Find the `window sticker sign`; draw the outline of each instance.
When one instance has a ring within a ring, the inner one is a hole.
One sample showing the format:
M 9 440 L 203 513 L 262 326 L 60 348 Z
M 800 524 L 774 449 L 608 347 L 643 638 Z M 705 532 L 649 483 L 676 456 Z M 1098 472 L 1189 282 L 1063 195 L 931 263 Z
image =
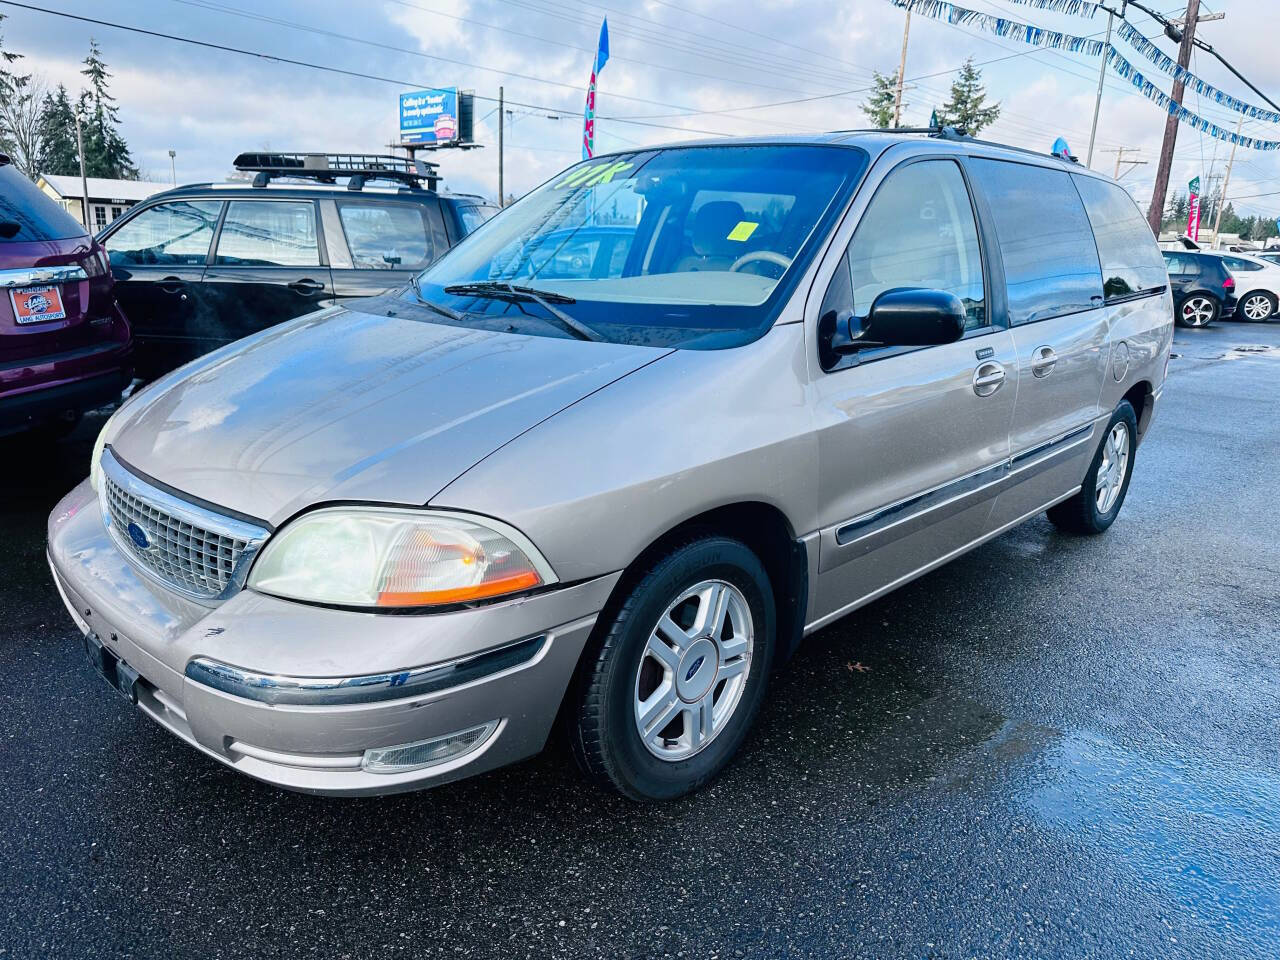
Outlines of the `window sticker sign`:
M 400 137 L 402 143 L 445 144 L 457 142 L 459 135 L 459 100 L 457 88 L 437 88 L 401 93 L 399 100 L 400 122 Z

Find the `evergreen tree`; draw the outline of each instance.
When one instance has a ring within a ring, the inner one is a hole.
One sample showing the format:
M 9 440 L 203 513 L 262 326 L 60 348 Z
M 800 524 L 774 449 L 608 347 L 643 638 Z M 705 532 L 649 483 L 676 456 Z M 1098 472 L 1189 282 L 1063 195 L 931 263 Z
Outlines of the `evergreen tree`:
M 862 110 L 872 124 L 879 128 L 888 128 L 894 125 L 895 104 L 897 81 L 897 72 L 891 76 L 885 76 L 873 70 L 873 91 L 868 100 L 861 105 Z M 904 101 L 902 108 L 908 106 Z
M 137 172 L 126 143 L 118 131 L 118 108 L 114 99 L 108 91 L 109 74 L 96 41 L 91 38 L 89 55 L 84 59 L 85 68 L 80 72 L 89 80 L 89 87 L 81 93 L 77 107 L 84 120 L 83 132 L 86 175 L 93 177 L 120 179 L 137 179 Z
M 43 101 L 41 122 L 43 146 L 39 167 L 42 174 L 79 176 L 79 160 L 76 141 L 74 113 L 65 86 L 59 84 L 55 92 L 47 95 Z
M 0 100 L 8 101 L 16 95 L 17 88 L 21 86 L 25 78 L 16 75 L 10 70 L 10 65 L 20 59 L 21 55 L 5 50 L 3 46 L 3 36 L 0 32 Z M 7 123 L 0 119 L 0 153 L 9 154 L 12 150 L 12 133 Z M 0 12 L 0 25 L 6 16 Z
M 952 83 L 948 102 L 935 111 L 939 124 L 964 130 L 968 134 L 974 136 L 997 119 L 1001 109 L 997 102 L 986 106 L 986 92 L 981 82 L 981 71 L 975 68 L 971 56 L 961 69 L 959 77 Z

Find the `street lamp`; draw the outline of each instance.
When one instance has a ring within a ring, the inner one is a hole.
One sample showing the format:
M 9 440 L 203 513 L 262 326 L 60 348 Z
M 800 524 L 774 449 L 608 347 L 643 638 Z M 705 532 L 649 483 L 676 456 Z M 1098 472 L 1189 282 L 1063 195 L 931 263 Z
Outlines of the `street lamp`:
M 82 128 L 84 118 L 78 110 L 74 115 L 79 159 L 80 174 L 82 183 L 82 214 L 84 226 L 87 232 L 90 226 L 89 207 Z
M 176 176 L 176 164 L 175 162 L 176 152 L 173 148 L 168 150 L 168 155 L 171 161 L 171 170 L 173 186 L 177 187 Z

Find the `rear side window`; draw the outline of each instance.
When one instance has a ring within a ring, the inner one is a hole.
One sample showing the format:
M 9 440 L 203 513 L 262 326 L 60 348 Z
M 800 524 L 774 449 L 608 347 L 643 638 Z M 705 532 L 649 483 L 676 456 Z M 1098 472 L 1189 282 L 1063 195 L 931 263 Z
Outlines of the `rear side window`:
M 215 263 L 222 265 L 257 266 L 313 266 L 319 264 L 315 207 L 311 201 L 253 201 L 230 201 L 219 238 Z
M 338 205 L 339 216 L 355 269 L 397 269 L 420 268 L 435 258 L 434 246 L 428 231 L 425 208 L 419 205 L 341 201 Z
M 87 231 L 57 203 L 8 163 L 0 163 L 0 243 L 9 242 L 15 243 L 67 239 L 85 236 Z
M 973 158 L 970 166 L 990 205 L 1006 276 L 1010 324 L 1018 325 L 1086 310 L 1102 304 L 1102 278 L 1097 250 L 1088 218 L 1069 173 L 1028 164 Z
M 1154 291 L 1164 287 L 1167 282 L 1165 263 L 1148 224 L 1127 192 L 1119 185 L 1087 177 L 1075 177 L 1096 241 L 1102 269 L 1104 294 L 1108 301 Z
M 1181 275 L 1190 275 L 1199 273 L 1199 265 L 1195 258 L 1185 254 L 1164 254 L 1164 259 L 1167 265 L 1168 274 Z
M 149 265 L 203 265 L 206 261 L 218 216 L 222 206 L 221 201 L 177 201 L 149 207 L 136 214 L 104 240 L 111 264 L 126 266 Z

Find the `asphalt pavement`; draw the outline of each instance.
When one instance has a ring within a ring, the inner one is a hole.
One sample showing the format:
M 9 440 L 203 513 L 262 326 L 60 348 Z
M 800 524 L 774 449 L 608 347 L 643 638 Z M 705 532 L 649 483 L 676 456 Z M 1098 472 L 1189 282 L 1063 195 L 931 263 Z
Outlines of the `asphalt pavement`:
M 1102 538 L 1072 539 L 1037 519 L 812 636 L 774 684 L 757 728 L 733 767 L 707 790 L 675 804 L 642 807 L 599 792 L 580 778 L 562 747 L 511 768 L 428 792 L 362 801 L 294 796 L 227 771 L 144 718 L 87 669 L 44 562 L 44 518 L 58 498 L 85 474 L 98 417 L 52 451 L 0 440 L 0 817 L 0 957 L 1006 957 L 1277 957 L 1280 940 L 1280 325 L 1224 324 L 1178 334 L 1164 404 L 1145 444 L 1119 522 Z

